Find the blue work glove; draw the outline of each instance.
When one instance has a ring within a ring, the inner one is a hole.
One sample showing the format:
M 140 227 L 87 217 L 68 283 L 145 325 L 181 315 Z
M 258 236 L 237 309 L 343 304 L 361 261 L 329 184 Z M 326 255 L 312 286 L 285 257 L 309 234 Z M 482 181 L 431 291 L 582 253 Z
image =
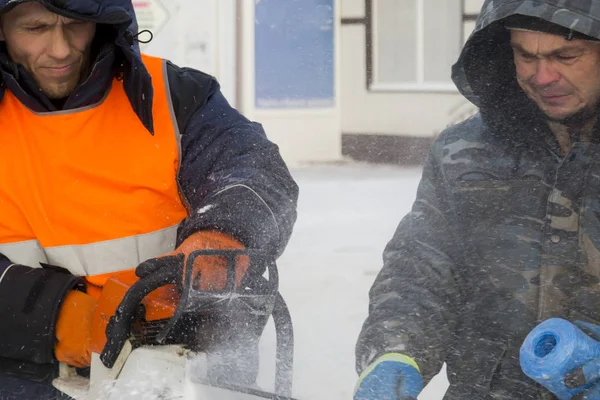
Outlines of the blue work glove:
M 424 387 L 423 380 L 416 362 L 411 358 L 405 355 L 397 353 L 389 353 L 380 357 L 371 364 L 361 375 L 355 389 L 354 400 L 415 400 Z
M 597 357 L 574 370 L 568 373 L 565 378 L 565 384 L 568 388 L 573 389 L 580 387 L 584 387 L 588 386 L 589 388 L 583 392 L 581 397 L 577 397 L 577 399 L 584 400 L 600 400 L 600 357 Z M 600 326 L 582 321 L 574 321 L 574 325 L 575 325 L 594 340 L 600 342 Z

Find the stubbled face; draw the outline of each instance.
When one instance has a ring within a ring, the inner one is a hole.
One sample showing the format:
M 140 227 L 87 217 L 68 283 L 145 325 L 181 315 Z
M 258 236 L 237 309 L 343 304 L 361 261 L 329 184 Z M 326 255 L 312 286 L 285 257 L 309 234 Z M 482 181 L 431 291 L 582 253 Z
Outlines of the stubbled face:
M 90 50 L 96 27 L 95 23 L 71 19 L 58 15 L 50 11 L 37 2 L 28 2 L 19 5 L 4 15 L 0 19 L 1 25 L 0 40 L 5 41 L 9 55 L 13 62 L 20 64 L 29 72 L 41 90 L 51 99 L 61 99 L 67 97 L 88 72 L 90 63 Z
M 594 116 L 598 107 L 600 99 L 600 42 L 589 41 L 578 39 L 568 41 L 564 37 L 551 34 L 518 30 L 511 30 L 511 44 L 514 51 L 514 60 L 519 85 L 529 97 L 550 119 L 560 122 L 576 116 L 587 118 Z

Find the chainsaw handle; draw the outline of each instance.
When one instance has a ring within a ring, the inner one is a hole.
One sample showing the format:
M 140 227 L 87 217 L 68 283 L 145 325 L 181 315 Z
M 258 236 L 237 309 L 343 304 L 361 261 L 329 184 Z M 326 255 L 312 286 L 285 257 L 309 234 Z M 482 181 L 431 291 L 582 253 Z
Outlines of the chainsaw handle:
M 114 314 L 110 319 L 106 329 L 106 335 L 107 341 L 100 356 L 102 363 L 108 368 L 112 368 L 130 334 L 132 325 L 135 319 L 137 307 L 149 293 L 161 287 L 171 283 L 175 283 L 177 279 L 176 270 L 174 274 L 151 274 L 141 278 L 131 286 L 131 287 L 126 293 Z

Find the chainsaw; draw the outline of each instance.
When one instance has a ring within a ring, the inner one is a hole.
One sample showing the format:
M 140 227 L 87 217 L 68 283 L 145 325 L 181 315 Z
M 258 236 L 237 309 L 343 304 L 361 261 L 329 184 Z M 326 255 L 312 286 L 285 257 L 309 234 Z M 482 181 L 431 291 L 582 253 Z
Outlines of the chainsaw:
M 188 256 L 183 271 L 167 276 L 157 274 L 138 278 L 132 270 L 112 275 L 104 285 L 94 314 L 91 344 L 92 358 L 90 368 L 80 369 L 63 364 L 59 365 L 59 376 L 53 380 L 53 386 L 75 400 L 160 399 L 197 399 L 242 400 L 259 399 L 292 400 L 293 358 L 293 331 L 290 313 L 278 289 L 278 273 L 275 261 L 266 259 L 260 250 L 197 250 Z M 267 391 L 255 384 L 258 373 L 258 341 L 269 318 L 273 319 L 276 335 L 275 385 L 274 392 Z M 223 290 L 200 290 L 201 275 L 193 273 L 195 260 L 202 257 L 222 257 L 227 263 L 227 284 Z M 245 256 L 249 263 L 248 271 L 240 284 L 236 285 L 236 261 Z

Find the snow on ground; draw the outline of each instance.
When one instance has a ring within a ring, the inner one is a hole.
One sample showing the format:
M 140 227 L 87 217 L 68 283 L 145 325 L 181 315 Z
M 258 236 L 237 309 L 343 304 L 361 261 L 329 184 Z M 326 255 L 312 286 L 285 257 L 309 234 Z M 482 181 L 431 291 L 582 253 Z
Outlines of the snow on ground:
M 362 324 L 367 315 L 368 291 L 380 268 L 382 252 L 400 220 L 409 211 L 415 196 L 422 169 L 350 163 L 348 164 L 307 166 L 291 170 L 300 187 L 298 219 L 287 250 L 279 260 L 281 291 L 291 311 L 295 332 L 295 354 L 294 397 L 303 400 L 351 400 L 357 377 L 354 368 L 354 347 Z M 266 388 L 272 388 L 274 334 L 270 323 L 261 343 L 262 362 L 259 383 Z M 427 388 L 419 400 L 440 400 L 447 386 L 445 378 L 438 375 Z

